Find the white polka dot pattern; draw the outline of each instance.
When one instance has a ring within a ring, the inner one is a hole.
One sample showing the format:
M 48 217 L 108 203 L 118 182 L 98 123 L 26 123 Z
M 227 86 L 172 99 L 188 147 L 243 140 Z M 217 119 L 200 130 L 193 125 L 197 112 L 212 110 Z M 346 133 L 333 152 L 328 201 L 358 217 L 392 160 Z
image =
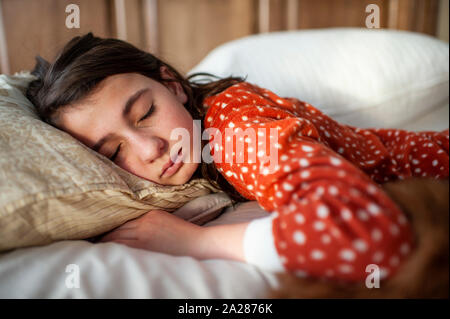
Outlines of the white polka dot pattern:
M 205 99 L 204 104 L 209 107 L 205 120 L 205 128 L 218 128 L 224 136 L 225 128 L 242 129 L 252 128 L 258 133 L 253 136 L 241 136 L 244 143 L 243 162 L 236 161 L 236 148 L 221 157 L 233 160 L 216 162 L 216 166 L 237 191 L 250 200 L 257 200 L 262 207 L 275 215 L 272 222 L 275 244 L 285 269 L 301 276 L 327 277 L 358 281 L 366 279 L 366 265 L 377 263 L 385 276 L 393 274 L 414 248 L 412 232 L 405 216 L 377 184 L 417 176 L 435 178 L 449 178 L 449 132 L 412 132 L 390 129 L 362 129 L 338 123 L 309 104 L 294 98 L 282 98 L 270 91 L 244 81 L 230 87 L 223 92 Z M 259 148 L 265 143 L 275 147 L 278 151 L 275 168 L 271 169 L 262 161 L 266 153 Z M 274 143 L 270 131 L 272 127 L 278 134 L 278 141 Z

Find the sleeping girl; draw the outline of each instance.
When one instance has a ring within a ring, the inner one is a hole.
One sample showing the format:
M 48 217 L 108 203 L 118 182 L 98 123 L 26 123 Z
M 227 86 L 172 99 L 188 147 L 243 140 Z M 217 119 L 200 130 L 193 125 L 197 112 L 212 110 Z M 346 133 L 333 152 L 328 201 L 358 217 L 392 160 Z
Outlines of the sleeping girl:
M 415 241 L 408 218 L 379 185 L 387 182 L 414 177 L 449 179 L 449 132 L 412 132 L 395 129 L 364 129 L 338 123 L 315 107 L 298 99 L 278 96 L 273 92 L 235 76 L 204 83 L 192 80 L 200 73 L 186 78 L 162 60 L 127 43 L 116 39 L 101 39 L 89 33 L 69 41 L 52 65 L 38 56 L 33 74 L 39 78 L 30 84 L 26 95 L 34 104 L 43 120 L 66 132 L 132 174 L 162 185 L 181 185 L 195 178 L 204 178 L 237 201 L 255 200 L 271 215 L 250 222 L 206 227 L 195 225 L 163 211 L 151 211 L 118 227 L 102 237 L 101 242 L 114 242 L 138 248 L 201 259 L 221 258 L 246 262 L 271 271 L 285 271 L 301 276 L 349 281 L 363 281 L 374 263 L 383 279 L 395 273 L 414 248 Z M 180 143 L 172 137 L 173 130 L 182 129 L 188 133 L 190 145 L 202 142 L 193 120 L 200 120 L 204 130 L 214 129 L 222 137 L 203 141 L 213 159 L 212 163 L 195 161 L 197 149 Z M 265 152 L 257 147 L 263 144 L 272 146 L 277 151 L 270 155 L 270 168 Z M 254 135 L 226 136 L 230 131 L 255 131 Z M 242 148 L 224 146 L 231 140 L 241 140 Z

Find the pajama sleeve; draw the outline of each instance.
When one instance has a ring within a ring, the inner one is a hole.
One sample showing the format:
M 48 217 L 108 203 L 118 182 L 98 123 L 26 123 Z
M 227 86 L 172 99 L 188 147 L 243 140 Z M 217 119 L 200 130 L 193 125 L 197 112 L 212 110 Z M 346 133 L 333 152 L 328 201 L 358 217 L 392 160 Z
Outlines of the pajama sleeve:
M 204 103 L 209 109 L 205 119 L 205 126 L 221 132 L 210 141 L 216 167 L 237 191 L 250 200 L 257 200 L 261 207 L 270 212 L 270 216 L 252 221 L 247 228 L 243 242 L 246 261 L 266 269 L 276 271 L 289 271 L 299 276 L 325 277 L 355 281 L 365 280 L 369 265 L 374 265 L 383 279 L 395 272 L 414 246 L 414 241 L 409 222 L 402 212 L 380 187 L 366 174 L 391 160 L 390 153 L 378 136 L 373 133 L 337 123 L 312 106 L 297 99 L 281 98 L 269 91 L 245 82 L 233 86 L 218 95 L 205 99 Z M 227 147 L 230 142 L 236 143 L 231 147 Z M 239 141 L 245 146 L 239 148 Z

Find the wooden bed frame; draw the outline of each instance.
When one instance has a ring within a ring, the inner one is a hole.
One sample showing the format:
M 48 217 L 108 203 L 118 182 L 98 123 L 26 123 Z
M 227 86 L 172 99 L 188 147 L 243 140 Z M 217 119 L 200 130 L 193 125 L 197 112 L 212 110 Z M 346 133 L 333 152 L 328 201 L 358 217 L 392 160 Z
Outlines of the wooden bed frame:
M 379 7 L 380 17 L 380 27 L 420 32 L 436 36 L 443 32 L 442 21 L 448 25 L 448 0 L 248 0 L 72 0 L 0 0 L 0 72 L 10 74 L 22 70 L 30 70 L 34 65 L 36 53 L 52 61 L 57 52 L 71 38 L 91 31 L 97 36 L 123 39 L 164 59 L 182 72 L 186 72 L 198 63 L 211 50 L 221 44 L 235 39 L 253 34 L 278 31 L 334 27 L 366 27 L 366 6 L 373 3 Z M 78 4 L 80 11 L 80 28 L 66 28 L 65 21 L 67 15 L 66 6 L 71 3 Z M 444 37 L 448 39 L 448 30 Z

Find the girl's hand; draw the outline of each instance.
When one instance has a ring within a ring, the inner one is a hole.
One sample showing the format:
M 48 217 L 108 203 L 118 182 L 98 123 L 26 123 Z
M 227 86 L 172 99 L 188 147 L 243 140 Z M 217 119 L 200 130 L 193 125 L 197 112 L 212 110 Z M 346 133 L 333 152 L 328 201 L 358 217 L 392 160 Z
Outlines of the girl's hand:
M 139 218 L 127 222 L 102 237 L 98 242 L 106 242 L 110 241 L 123 244 L 131 247 L 144 249 L 173 255 L 184 256 L 189 256 L 200 259 L 228 259 L 240 261 L 245 261 L 243 249 L 243 240 L 244 234 L 249 222 L 236 224 L 211 226 L 212 227 L 202 227 L 186 221 L 167 212 L 159 210 L 150 211 Z
M 98 242 L 108 242 L 110 241 L 123 244 L 131 247 L 175 255 L 192 256 L 197 257 L 201 248 L 200 238 L 202 231 L 202 227 L 186 221 L 167 212 L 159 210 L 154 210 L 148 212 L 141 216 L 125 223 L 102 237 Z

